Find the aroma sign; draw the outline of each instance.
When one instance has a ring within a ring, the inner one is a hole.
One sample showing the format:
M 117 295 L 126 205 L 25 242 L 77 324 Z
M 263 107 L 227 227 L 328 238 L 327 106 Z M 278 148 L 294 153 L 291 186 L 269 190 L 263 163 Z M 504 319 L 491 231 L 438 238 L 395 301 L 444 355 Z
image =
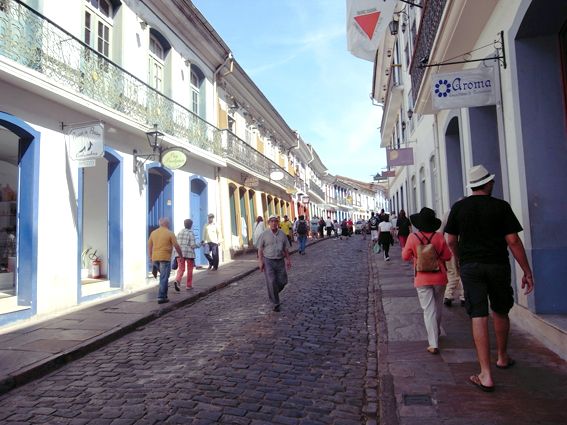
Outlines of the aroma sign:
M 432 75 L 431 86 L 432 105 L 435 110 L 492 105 L 500 103 L 499 88 L 493 67 L 484 67 L 475 69 L 449 73 L 441 73 Z

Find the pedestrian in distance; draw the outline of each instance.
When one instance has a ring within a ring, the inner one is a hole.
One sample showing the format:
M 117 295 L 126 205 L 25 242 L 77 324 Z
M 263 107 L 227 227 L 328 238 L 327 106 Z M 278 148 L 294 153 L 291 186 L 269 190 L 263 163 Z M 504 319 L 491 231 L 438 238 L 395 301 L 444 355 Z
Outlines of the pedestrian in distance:
M 296 229 L 299 246 L 298 251 L 299 255 L 305 255 L 305 250 L 307 242 L 307 238 L 309 231 L 309 225 L 305 219 L 304 215 L 300 215 L 297 221 Z
M 436 218 L 434 210 L 427 208 L 422 208 L 421 212 L 411 216 L 411 222 L 419 231 L 410 235 L 402 251 L 402 260 L 413 260 L 415 272 L 414 284 L 423 313 L 428 339 L 427 351 L 432 354 L 439 354 L 439 339 L 442 314 L 443 297 L 447 280 L 447 275 L 445 263 L 451 258 L 451 253 L 443 235 L 437 231 L 441 225 L 441 220 Z M 429 251 L 433 257 L 429 258 L 430 268 L 424 267 L 420 260 L 425 260 L 419 256 L 424 255 L 426 244 L 430 244 Z
M 257 249 L 257 244 L 260 236 L 266 229 L 263 218 L 262 216 L 258 216 L 254 225 L 253 232 L 253 244 L 256 249 Z
M 217 270 L 219 263 L 219 247 L 222 241 L 221 233 L 218 227 L 214 222 L 215 215 L 211 213 L 208 216 L 208 222 L 204 229 L 203 236 L 203 241 L 201 241 L 201 244 L 208 244 L 208 251 L 205 255 L 209 263 L 209 270 Z
M 325 224 L 326 224 L 325 220 L 321 217 L 318 224 L 318 230 L 319 238 L 322 239 L 324 238 L 324 234 Z
M 171 262 L 173 249 L 175 249 L 179 257 L 183 257 L 183 253 L 178 243 L 174 233 L 169 228 L 169 219 L 165 217 L 159 218 L 159 227 L 150 233 L 148 244 L 148 253 L 154 268 L 158 269 L 160 276 L 159 280 L 158 301 L 159 304 L 168 302 L 168 285 L 171 269 Z
M 508 342 L 510 323 L 508 314 L 514 304 L 508 248 L 523 272 L 521 287 L 526 295 L 533 291 L 534 282 L 531 270 L 523 244 L 518 234 L 523 229 L 507 201 L 491 197 L 495 182 L 495 175 L 489 173 L 483 165 L 475 165 L 468 171 L 468 188 L 472 191 L 472 195 L 458 201 L 452 206 L 445 229 L 450 249 L 456 259 L 465 293 L 465 307 L 472 321 L 472 332 L 481 372 L 470 376 L 469 381 L 482 391 L 493 392 L 495 387 L 491 366 L 488 324 L 489 307 L 492 311 L 493 323 L 496 337 L 497 351 L 496 368 L 507 369 L 514 365 L 515 361 L 508 353 Z
M 378 225 L 378 242 L 381 246 L 384 252 L 384 261 L 390 261 L 389 250 L 390 246 L 393 241 L 393 229 L 392 225 L 389 221 L 389 217 L 386 213 Z
M 293 225 L 291 221 L 289 220 L 287 215 L 284 215 L 283 220 L 280 224 L 280 228 L 284 233 L 286 236 L 288 240 L 290 248 L 292 246 L 293 238 L 293 234 L 292 227 Z
M 312 239 L 317 239 L 318 237 L 318 227 L 319 219 L 316 217 L 318 216 L 315 216 L 311 218 L 310 223 L 310 227 L 311 235 Z
M 404 248 L 408 237 L 411 232 L 411 227 L 412 229 L 411 223 L 409 219 L 406 215 L 405 210 L 401 209 L 397 218 L 396 223 L 398 240 L 402 249 Z
M 184 219 L 184 228 L 177 234 L 177 239 L 182 251 L 182 256 L 177 256 L 177 272 L 174 284 L 175 290 L 179 292 L 181 283 L 185 270 L 187 270 L 186 285 L 186 290 L 191 290 L 193 287 L 193 271 L 195 264 L 195 249 L 200 247 L 202 244 L 197 243 L 192 229 L 193 221 L 190 219 Z
M 275 216 L 270 216 L 268 223 L 268 228 L 260 237 L 258 244 L 258 255 L 260 271 L 264 272 L 267 288 L 269 298 L 273 305 L 273 311 L 280 312 L 280 293 L 288 283 L 287 269 L 291 268 L 291 263 L 288 248 L 288 240 L 284 233 L 279 228 L 279 219 Z
M 327 220 L 325 220 L 326 237 L 330 238 L 334 228 L 333 225 L 333 223 L 330 216 L 328 216 Z
M 379 233 L 378 230 L 379 219 L 378 218 L 373 211 L 372 213 L 371 211 L 371 216 L 368 222 L 368 226 L 370 230 L 372 245 L 373 252 L 378 253 L 380 252 L 380 246 L 378 240 Z

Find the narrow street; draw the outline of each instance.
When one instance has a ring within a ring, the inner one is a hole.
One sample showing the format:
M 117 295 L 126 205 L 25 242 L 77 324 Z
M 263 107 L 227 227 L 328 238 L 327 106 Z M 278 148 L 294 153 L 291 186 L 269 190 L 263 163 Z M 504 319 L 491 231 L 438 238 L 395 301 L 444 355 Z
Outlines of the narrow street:
M 306 256 L 293 255 L 290 282 L 282 294 L 282 312 L 272 312 L 268 301 L 263 275 L 257 272 L 189 306 L 175 311 L 37 381 L 12 391 L 0 398 L 0 423 L 96 424 L 163 423 L 194 424 L 220 423 L 243 424 L 331 424 L 344 425 L 365 423 L 365 379 L 367 372 L 369 337 L 367 329 L 369 279 L 366 242 L 358 234 L 347 240 L 330 240 L 308 247 Z

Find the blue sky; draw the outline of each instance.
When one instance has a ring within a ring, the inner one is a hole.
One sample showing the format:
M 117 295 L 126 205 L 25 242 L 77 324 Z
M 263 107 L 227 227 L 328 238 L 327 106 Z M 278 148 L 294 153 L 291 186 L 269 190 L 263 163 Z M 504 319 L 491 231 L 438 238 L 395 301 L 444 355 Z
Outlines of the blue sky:
M 346 49 L 346 0 L 193 0 L 194 4 L 211 24 L 231 49 L 236 59 L 293 130 L 298 130 L 305 142 L 312 144 L 331 174 L 342 175 L 367 182 L 386 166 L 386 154 L 380 146 L 379 130 L 382 108 L 372 105 L 370 94 L 372 87 L 372 63 L 352 56 Z

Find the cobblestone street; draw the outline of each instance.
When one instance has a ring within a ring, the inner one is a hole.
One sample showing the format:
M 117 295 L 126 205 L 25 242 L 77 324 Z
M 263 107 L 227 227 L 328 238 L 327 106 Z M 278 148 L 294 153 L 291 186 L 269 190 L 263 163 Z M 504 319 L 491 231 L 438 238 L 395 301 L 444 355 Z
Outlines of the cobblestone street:
M 197 424 L 218 423 L 243 424 L 365 424 L 365 379 L 367 372 L 369 337 L 367 329 L 369 280 L 366 242 L 357 235 L 347 240 L 331 240 L 308 247 L 306 256 L 293 255 L 289 283 L 282 295 L 282 312 L 272 312 L 267 296 L 263 275 L 257 272 L 187 307 L 176 310 L 101 349 L 82 358 L 45 377 L 10 392 L 0 398 L 0 423 L 98 424 L 161 423 Z

